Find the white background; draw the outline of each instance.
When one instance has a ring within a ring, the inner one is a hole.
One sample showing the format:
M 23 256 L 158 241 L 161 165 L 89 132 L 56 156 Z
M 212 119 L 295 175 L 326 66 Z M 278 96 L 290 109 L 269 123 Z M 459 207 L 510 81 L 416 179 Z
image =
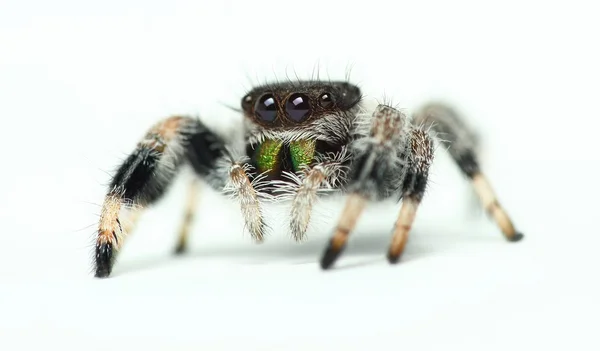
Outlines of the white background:
M 0 104 L 2 159 L 0 202 L 0 350 L 58 347 L 82 350 L 135 349 L 311 349 L 419 349 L 528 350 L 556 346 L 575 350 L 598 349 L 598 249 L 598 131 L 598 12 L 591 1 L 538 2 L 530 1 L 475 2 L 392 1 L 221 1 L 30 1 L 0 0 Z M 527 238 L 518 244 L 505 243 L 498 230 L 474 204 L 470 188 L 443 152 L 438 153 L 429 189 L 401 265 L 389 266 L 384 256 L 398 205 L 370 207 L 333 272 L 321 272 L 317 263 L 340 207 L 339 203 L 322 203 L 306 244 L 294 244 L 285 229 L 285 211 L 272 215 L 274 230 L 265 244 L 256 247 L 243 231 L 237 206 L 204 189 L 188 257 L 174 258 L 171 254 L 183 208 L 186 181 L 179 178 L 168 197 L 145 215 L 123 251 L 111 279 L 95 280 L 90 273 L 94 228 L 110 174 L 152 123 L 175 112 L 197 114 L 216 129 L 236 128 L 240 117 L 224 105 L 238 106 L 241 95 L 253 84 L 296 74 L 307 78 L 318 65 L 321 75 L 342 79 L 350 66 L 352 81 L 359 83 L 370 99 L 386 96 L 409 111 L 431 97 L 453 102 L 485 138 L 485 168 L 502 202 Z

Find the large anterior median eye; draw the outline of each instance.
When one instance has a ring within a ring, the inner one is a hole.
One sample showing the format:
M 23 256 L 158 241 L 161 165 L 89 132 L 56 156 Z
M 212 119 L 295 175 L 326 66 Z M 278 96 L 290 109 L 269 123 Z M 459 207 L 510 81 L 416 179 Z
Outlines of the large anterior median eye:
M 293 121 L 297 122 L 301 122 L 307 118 L 310 114 L 310 108 L 309 99 L 307 95 L 299 93 L 295 93 L 291 95 L 286 103 L 286 111 L 288 115 Z
M 272 122 L 276 119 L 277 115 L 277 104 L 275 99 L 273 95 L 268 93 L 263 95 L 257 100 L 254 111 L 257 118 L 264 122 L 268 123 Z

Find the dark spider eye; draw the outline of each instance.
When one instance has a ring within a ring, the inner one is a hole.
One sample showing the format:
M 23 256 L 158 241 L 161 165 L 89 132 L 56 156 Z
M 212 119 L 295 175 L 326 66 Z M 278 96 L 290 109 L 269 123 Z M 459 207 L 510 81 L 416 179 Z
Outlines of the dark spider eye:
M 297 122 L 301 122 L 309 116 L 310 112 L 310 108 L 309 99 L 307 95 L 299 93 L 295 93 L 291 95 L 286 103 L 286 110 L 288 114 L 291 119 Z
M 255 115 L 261 120 L 265 122 L 273 122 L 277 115 L 277 105 L 274 96 L 271 94 L 265 94 L 256 102 L 255 109 Z
M 249 110 L 251 106 L 252 102 L 252 96 L 250 95 L 246 95 L 242 100 L 242 101 L 241 105 L 243 110 Z
M 321 94 L 318 101 L 320 106 L 326 108 L 333 106 L 334 102 L 332 97 L 330 93 L 324 93 L 322 94 Z

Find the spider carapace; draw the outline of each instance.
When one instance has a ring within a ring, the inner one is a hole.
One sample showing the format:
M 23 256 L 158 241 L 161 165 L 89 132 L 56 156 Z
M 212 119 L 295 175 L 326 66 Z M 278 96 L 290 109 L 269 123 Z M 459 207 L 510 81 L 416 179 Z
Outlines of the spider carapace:
M 289 229 L 294 240 L 303 241 L 310 220 L 312 208 L 319 196 L 336 192 L 346 194 L 345 204 L 335 230 L 319 261 L 323 269 L 330 268 L 342 251 L 365 206 L 370 202 L 394 198 L 402 202 L 397 220 L 393 226 L 387 258 L 390 263 L 397 263 L 404 248 L 419 205 L 426 189 L 429 169 L 434 158 L 435 142 L 444 145 L 462 173 L 470 180 L 486 211 L 495 221 L 508 241 L 519 241 L 523 236 L 515 228 L 480 168 L 476 154 L 477 138 L 453 108 L 439 103 L 426 104 L 410 117 L 392 106 L 381 104 L 370 110 L 366 109 L 360 87 L 345 81 L 300 80 L 296 82 L 269 84 L 255 87 L 242 98 L 240 112 L 244 115 L 240 140 L 231 140 L 210 129 L 198 119 L 187 116 L 173 116 L 160 121 L 150 128 L 135 149 L 115 172 L 104 201 L 97 232 L 95 251 L 95 277 L 110 276 L 118 251 L 122 246 L 127 233 L 131 232 L 142 209 L 152 205 L 166 192 L 182 166 L 191 165 L 197 176 L 191 182 L 186 215 L 180 228 L 176 253 L 184 253 L 196 205 L 195 190 L 199 178 L 215 189 L 235 198 L 239 204 L 246 228 L 254 240 L 263 241 L 267 228 L 261 207 L 264 201 L 285 201 L 290 204 Z

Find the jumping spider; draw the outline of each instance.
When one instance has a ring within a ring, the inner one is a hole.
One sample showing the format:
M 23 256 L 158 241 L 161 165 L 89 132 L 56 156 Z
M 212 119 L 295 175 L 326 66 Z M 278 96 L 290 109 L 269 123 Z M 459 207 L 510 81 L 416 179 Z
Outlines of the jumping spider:
M 95 277 L 106 277 L 110 275 L 117 253 L 123 244 L 126 233 L 131 231 L 142 208 L 149 206 L 162 197 L 183 164 L 191 165 L 197 175 L 214 188 L 229 194 L 238 200 L 246 227 L 253 239 L 259 242 L 263 240 L 267 228 L 260 205 L 265 200 L 287 200 L 291 201 L 290 230 L 295 241 L 303 240 L 310 218 L 313 203 L 319 195 L 335 192 L 348 194 L 344 208 L 334 233 L 321 257 L 320 264 L 323 269 L 329 268 L 341 253 L 364 207 L 370 202 L 393 198 L 402 202 L 387 255 L 389 263 L 398 262 L 406 243 L 418 207 L 423 197 L 434 152 L 434 133 L 442 136 L 440 143 L 445 146 L 461 171 L 470 179 L 482 205 L 496 222 L 507 240 L 518 241 L 524 236 L 516 231 L 509 217 L 500 205 L 490 185 L 480 168 L 475 153 L 476 139 L 454 110 L 442 104 L 433 103 L 426 105 L 409 119 L 403 112 L 382 103 L 369 112 L 365 108 L 360 87 L 344 81 L 301 80 L 296 82 L 268 84 L 253 88 L 241 101 L 243 140 L 228 140 L 207 128 L 199 119 L 183 116 L 166 118 L 153 126 L 115 173 L 104 201 L 98 228 L 95 250 Z M 178 238 L 177 253 L 184 252 L 196 202 L 193 189 L 197 183 L 197 178 L 192 181 L 187 212 Z

